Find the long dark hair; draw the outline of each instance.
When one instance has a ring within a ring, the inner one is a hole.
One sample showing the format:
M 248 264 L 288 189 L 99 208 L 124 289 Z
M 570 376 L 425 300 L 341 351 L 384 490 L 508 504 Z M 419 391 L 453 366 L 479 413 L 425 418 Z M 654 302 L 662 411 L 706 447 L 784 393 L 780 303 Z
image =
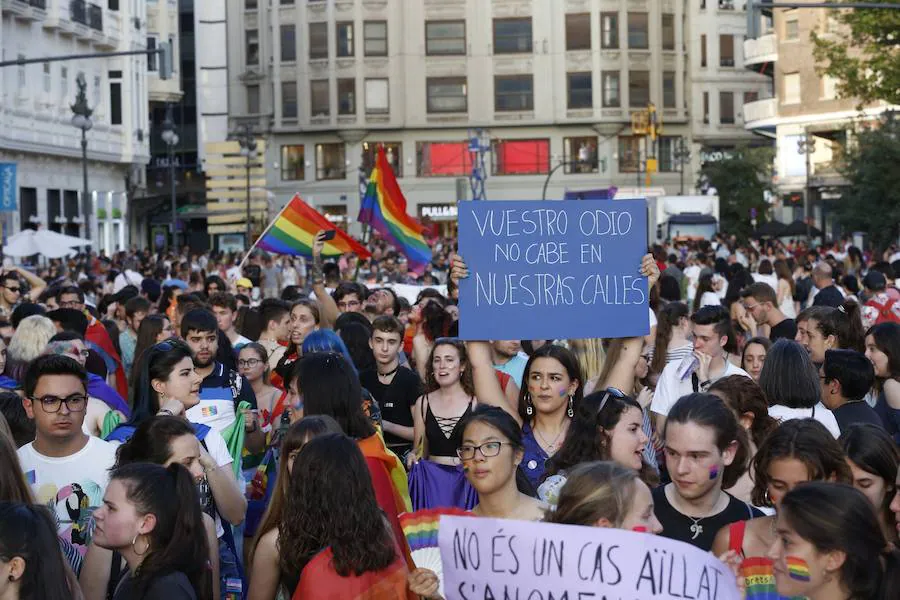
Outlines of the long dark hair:
M 833 480 L 844 483 L 851 482 L 851 472 L 844 459 L 844 452 L 840 445 L 821 423 L 811 418 L 790 420 L 783 423 L 762 443 L 753 459 L 754 486 L 751 496 L 753 503 L 758 506 L 773 506 L 767 494 L 769 482 L 768 469 L 773 461 L 782 459 L 793 458 L 804 464 L 810 480 Z
M 660 374 L 667 363 L 668 346 L 672 338 L 673 329 L 678 325 L 681 319 L 688 319 L 690 315 L 689 307 L 684 302 L 671 302 L 662 307 L 657 315 L 658 321 L 654 345 L 654 354 L 653 359 L 650 365 L 650 372 Z
M 453 320 L 450 314 L 445 311 L 443 299 L 431 298 L 422 306 L 421 315 L 422 331 L 428 341 L 433 341 L 439 338 L 448 336 Z
M 778 421 L 769 415 L 767 402 L 764 393 L 758 384 L 748 377 L 741 375 L 733 375 L 719 379 L 709 387 L 708 392 L 713 393 L 717 392 L 734 412 L 739 420 L 746 413 L 751 413 L 753 417 L 753 422 L 750 428 L 750 436 L 757 447 L 761 445 L 768 435 L 778 427 Z
M 785 339 L 778 339 L 767 352 L 759 378 L 759 384 L 767 399 L 769 406 L 782 405 L 791 408 L 813 408 L 821 399 L 821 391 L 818 371 L 812 362 L 808 352 L 796 341 Z
M 16 556 L 24 559 L 26 566 L 20 582 L 19 597 L 25 599 L 56 600 L 69 600 L 74 596 L 73 591 L 69 588 L 65 562 L 60 548 L 55 519 L 45 507 L 26 503 L 6 502 L 0 502 L 0 559 L 7 562 Z
M 878 349 L 887 356 L 888 362 L 889 376 L 892 378 L 900 378 L 900 324 L 896 323 L 882 323 L 870 327 L 866 333 L 866 337 L 872 336 L 875 344 Z
M 199 499 L 194 481 L 187 469 L 178 463 L 165 468 L 159 465 L 144 463 L 134 463 L 117 468 L 111 472 L 111 480 L 121 481 L 126 489 L 126 496 L 139 514 L 153 514 L 156 518 L 156 526 L 148 535 L 149 547 L 140 567 L 133 576 L 135 598 L 143 598 L 156 578 L 174 572 L 180 572 L 187 576 L 200 600 L 211 600 L 211 578 L 207 566 L 209 551 Z
M 177 339 L 169 339 L 153 346 L 144 353 L 139 364 L 134 365 L 138 375 L 133 395 L 134 400 L 131 418 L 127 424 L 135 427 L 152 417 L 159 411 L 159 396 L 152 386 L 152 380 L 167 380 L 177 364 L 185 358 L 192 358 L 192 352 L 185 342 Z
M 470 397 L 474 397 L 475 393 L 474 383 L 472 371 L 465 343 L 455 338 L 438 338 L 432 346 L 426 366 L 426 393 L 431 393 L 440 388 L 435 378 L 433 365 L 435 353 L 438 347 L 443 346 L 450 346 L 457 350 L 460 365 L 463 369 L 460 376 L 460 383 L 465 393 Z
M 142 321 L 137 333 L 133 365 L 139 365 L 144 352 L 156 344 L 159 334 L 163 331 L 165 322 L 169 321 L 168 317 L 164 314 L 156 314 L 152 315 L 147 315 Z M 131 375 L 131 380 L 130 384 L 133 390 L 135 388 L 139 377 L 139 370 L 133 367 Z
M 304 356 L 297 363 L 294 376 L 297 380 L 297 387 L 302 396 L 305 415 L 327 415 L 336 420 L 345 434 L 353 438 L 362 439 L 369 437 L 375 433 L 374 426 L 363 410 L 361 386 L 357 375 L 351 364 L 341 355 L 333 352 L 316 352 Z
M 870 502 L 863 493 L 849 485 L 829 482 L 808 482 L 797 486 L 782 499 L 780 512 L 788 525 L 802 538 L 812 544 L 820 554 L 838 550 L 846 556 L 840 570 L 840 582 L 853 599 L 875 599 L 890 600 L 900 597 L 900 556 L 897 549 L 887 543 L 880 524 Z
M 705 274 L 699 278 L 698 286 L 696 290 L 692 310 L 695 312 L 701 308 L 702 295 L 707 292 L 714 292 L 713 283 L 713 274 Z
M 7 465 L 0 470 L 0 501 L 7 502 L 13 502 L 29 504 L 34 502 L 31 490 L 25 479 L 18 457 L 13 438 L 0 430 L 0 465 Z M 0 412 L 0 424 L 9 429 L 5 418 Z
M 155 416 L 147 419 L 138 426 L 129 440 L 120 445 L 116 452 L 116 467 L 139 462 L 144 462 L 161 465 L 168 461 L 172 454 L 171 449 L 171 443 L 173 439 L 187 435 L 195 436 L 193 428 L 187 421 L 180 417 L 170 416 Z
M 610 455 L 611 431 L 619 422 L 623 413 L 630 408 L 635 408 L 642 413 L 641 405 L 628 396 L 621 396 L 610 391 L 605 390 L 591 393 L 583 398 L 568 429 L 562 446 L 548 461 L 546 469 L 547 477 L 568 470 L 581 463 L 613 460 Z M 652 473 L 652 468 L 645 464 L 641 474 Z
M 532 417 L 527 414 L 526 409 L 529 402 L 528 382 L 531 369 L 535 360 L 542 358 L 551 358 L 556 360 L 563 366 L 571 380 L 577 380 L 578 384 L 573 397 L 573 407 L 576 412 L 583 398 L 584 382 L 579 364 L 573 353 L 564 347 L 554 344 L 547 344 L 537 349 L 529 358 L 526 364 L 518 401 L 518 413 L 524 423 L 529 423 Z
M 900 451 L 889 434 L 882 427 L 871 424 L 855 423 L 843 432 L 838 441 L 843 448 L 847 458 L 862 470 L 882 478 L 885 482 L 885 496 L 882 506 L 876 507 L 885 522 L 885 530 L 890 532 L 891 541 L 897 541 L 896 516 L 889 507 L 897 492 L 896 479 L 900 462 Z
M 693 393 L 680 398 L 670 409 L 663 434 L 664 440 L 669 426 L 674 423 L 680 424 L 693 423 L 713 430 L 715 434 L 715 444 L 721 453 L 733 442 L 737 442 L 737 449 L 732 463 L 724 468 L 722 476 L 722 489 L 727 489 L 733 486 L 746 471 L 749 458 L 749 444 L 747 434 L 740 426 L 732 410 L 717 396 L 706 393 Z
M 361 451 L 353 440 L 341 434 L 329 434 L 314 439 L 307 443 L 296 458 L 292 471 L 290 492 L 287 496 L 279 529 L 280 566 L 282 572 L 299 574 L 320 551 L 330 547 L 333 554 L 333 566 L 338 575 L 345 577 L 385 569 L 397 559 L 393 535 L 377 503 L 369 472 Z
M 865 333 L 862 326 L 861 309 L 859 303 L 853 300 L 845 300 L 840 307 L 824 311 L 821 315 L 811 314 L 808 320 L 813 320 L 823 337 L 834 336 L 840 349 L 854 350 L 860 352 L 865 352 Z

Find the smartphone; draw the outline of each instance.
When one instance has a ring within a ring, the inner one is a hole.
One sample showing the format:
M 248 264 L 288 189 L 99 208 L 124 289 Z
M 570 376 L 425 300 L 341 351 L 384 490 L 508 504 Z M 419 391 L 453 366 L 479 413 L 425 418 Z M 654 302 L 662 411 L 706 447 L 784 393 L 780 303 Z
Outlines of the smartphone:
M 329 241 L 334 239 L 336 235 L 336 230 L 326 230 L 323 236 L 323 241 Z

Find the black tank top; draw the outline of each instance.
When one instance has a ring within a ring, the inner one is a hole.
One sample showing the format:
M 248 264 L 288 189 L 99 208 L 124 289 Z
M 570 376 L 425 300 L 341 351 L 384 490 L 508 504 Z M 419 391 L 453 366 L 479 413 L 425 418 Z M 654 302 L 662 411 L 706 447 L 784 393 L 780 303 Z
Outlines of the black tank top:
M 458 424 L 471 412 L 473 403 L 471 399 L 465 412 L 460 417 L 440 417 L 433 415 L 427 395 L 425 399 L 428 405 L 425 417 L 425 433 L 427 441 L 428 456 L 457 458 L 456 452 L 462 441 L 462 432 Z

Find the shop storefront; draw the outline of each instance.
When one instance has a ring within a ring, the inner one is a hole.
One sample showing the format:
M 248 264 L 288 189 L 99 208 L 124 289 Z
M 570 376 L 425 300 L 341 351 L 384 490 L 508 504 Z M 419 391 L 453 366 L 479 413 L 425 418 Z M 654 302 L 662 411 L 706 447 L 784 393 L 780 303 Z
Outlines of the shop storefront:
M 455 238 L 457 235 L 457 222 L 458 210 L 456 204 L 423 204 L 418 207 L 420 221 L 431 230 L 431 234 L 436 237 L 451 237 Z

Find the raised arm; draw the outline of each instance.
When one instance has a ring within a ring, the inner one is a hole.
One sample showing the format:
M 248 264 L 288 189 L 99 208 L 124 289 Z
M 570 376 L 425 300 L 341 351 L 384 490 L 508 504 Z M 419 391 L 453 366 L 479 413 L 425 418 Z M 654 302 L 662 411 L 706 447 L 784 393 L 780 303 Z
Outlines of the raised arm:
M 321 230 L 316 233 L 312 249 L 313 261 L 310 270 L 310 277 L 312 284 L 312 288 L 319 306 L 320 314 L 320 327 L 326 329 L 333 328 L 335 322 L 340 314 L 336 303 L 325 287 L 325 282 L 321 254 L 325 244 L 324 236 L 326 230 Z

